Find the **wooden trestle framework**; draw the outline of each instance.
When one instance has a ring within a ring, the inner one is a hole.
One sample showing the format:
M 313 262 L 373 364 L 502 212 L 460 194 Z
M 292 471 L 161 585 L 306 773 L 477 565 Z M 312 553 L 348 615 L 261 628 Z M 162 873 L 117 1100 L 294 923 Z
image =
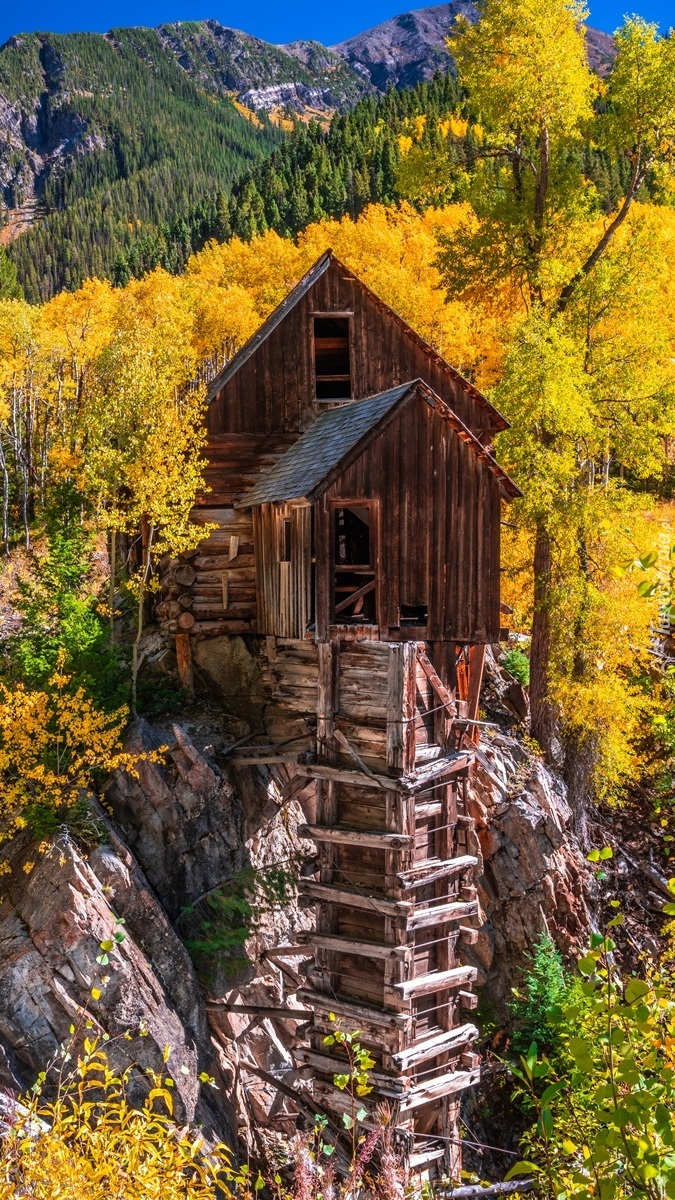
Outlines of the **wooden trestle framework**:
M 312 1069 L 316 1106 L 338 1115 L 351 1112 L 352 1098 L 332 1081 L 344 1068 L 344 1051 L 325 1044 L 333 1013 L 344 1029 L 358 1029 L 377 1064 L 370 1079 L 374 1089 L 365 1106 L 387 1102 L 399 1147 L 411 1168 L 455 1172 L 459 1159 L 457 1112 L 459 1093 L 479 1079 L 478 1056 L 470 1049 L 478 1031 L 463 1015 L 477 1004 L 471 989 L 477 971 L 461 963 L 461 945 L 475 942 L 477 841 L 466 802 L 484 647 L 456 646 L 448 684 L 433 667 L 427 643 L 359 641 L 317 643 L 267 638 L 268 676 L 296 716 L 307 706 L 307 689 L 316 686 L 317 726 L 315 752 L 300 754 L 295 769 L 299 775 L 316 780 L 316 820 L 301 831 L 318 845 L 316 876 L 300 881 L 300 890 L 316 908 L 316 929 L 305 937 L 314 954 L 309 983 L 297 995 L 314 1014 L 306 1046 L 297 1050 L 297 1065 Z

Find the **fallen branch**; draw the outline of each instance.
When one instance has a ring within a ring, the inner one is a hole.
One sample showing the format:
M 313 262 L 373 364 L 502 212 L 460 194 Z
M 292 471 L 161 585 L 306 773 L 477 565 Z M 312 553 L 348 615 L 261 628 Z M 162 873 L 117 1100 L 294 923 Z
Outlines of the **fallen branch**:
M 434 1188 L 434 1197 L 441 1197 L 445 1200 L 480 1200 L 484 1197 L 494 1197 L 530 1192 L 535 1189 L 536 1183 L 534 1179 L 523 1179 L 483 1186 L 479 1185 L 470 1185 L 458 1187 Z
M 669 901 L 673 902 L 673 893 L 668 886 L 668 881 L 650 865 L 634 859 L 619 845 L 618 851 L 630 866 L 645 875 L 664 896 Z

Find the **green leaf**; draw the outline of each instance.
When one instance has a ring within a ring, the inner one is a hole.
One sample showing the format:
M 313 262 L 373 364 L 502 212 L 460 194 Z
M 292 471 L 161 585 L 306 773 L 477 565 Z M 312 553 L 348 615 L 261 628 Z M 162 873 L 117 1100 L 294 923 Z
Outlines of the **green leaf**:
M 349 1114 L 345 1113 L 343 1115 L 343 1123 L 345 1128 L 349 1130 L 353 1128 L 354 1124 L 353 1118 Z
M 638 560 L 640 566 L 646 570 L 654 566 L 658 559 L 658 553 L 656 550 L 652 550 L 642 558 Z
M 600 859 L 604 861 L 608 860 L 613 858 L 613 852 L 612 847 L 606 846 L 600 850 Z
M 511 1167 L 505 1177 L 505 1182 L 508 1181 L 518 1175 L 529 1174 L 530 1172 L 541 1173 L 541 1168 L 530 1161 L 526 1160 L 520 1160 Z
M 626 986 L 624 995 L 626 1003 L 631 1005 L 646 995 L 650 991 L 649 987 L 644 981 L 637 979 L 632 979 Z
M 358 1120 L 363 1121 L 368 1114 L 368 1110 L 361 1106 L 357 1111 L 356 1116 Z
M 588 955 L 578 961 L 578 967 L 581 974 L 587 976 L 591 975 L 596 970 L 597 964 L 596 956 Z
M 324 1143 L 322 1147 L 322 1151 L 325 1156 L 331 1156 L 335 1150 L 335 1146 L 325 1143 Z

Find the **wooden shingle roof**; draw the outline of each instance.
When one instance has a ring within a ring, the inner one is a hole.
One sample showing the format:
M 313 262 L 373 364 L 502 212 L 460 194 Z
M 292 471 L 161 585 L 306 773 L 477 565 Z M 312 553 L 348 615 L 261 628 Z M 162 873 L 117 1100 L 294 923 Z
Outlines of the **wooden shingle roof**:
M 322 413 L 314 423 L 236 505 L 242 509 L 264 503 L 297 500 L 315 501 L 333 481 L 382 429 L 387 420 L 415 396 L 420 396 L 445 419 L 482 462 L 499 480 L 503 493 L 512 499 L 523 494 L 490 453 L 452 410 L 424 381 L 416 379 L 365 400 L 349 402 Z

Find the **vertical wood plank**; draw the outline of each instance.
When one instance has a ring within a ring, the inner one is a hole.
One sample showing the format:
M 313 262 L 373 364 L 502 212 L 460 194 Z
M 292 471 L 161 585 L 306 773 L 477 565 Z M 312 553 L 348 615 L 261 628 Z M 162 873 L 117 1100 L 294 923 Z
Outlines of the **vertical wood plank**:
M 190 633 L 176 633 L 175 638 L 175 644 L 178 676 L 181 684 L 192 698 L 194 695 L 194 680 Z

